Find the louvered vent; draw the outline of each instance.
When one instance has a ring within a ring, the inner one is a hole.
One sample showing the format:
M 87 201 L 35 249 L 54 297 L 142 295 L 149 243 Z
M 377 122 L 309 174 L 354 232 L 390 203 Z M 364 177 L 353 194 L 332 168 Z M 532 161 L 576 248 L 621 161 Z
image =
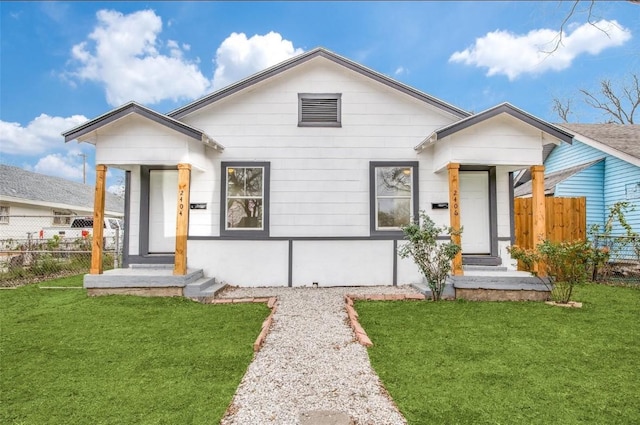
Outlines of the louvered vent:
M 301 94 L 299 97 L 299 125 L 304 126 L 340 126 L 340 94 L 328 94 L 324 95 L 318 94 Z

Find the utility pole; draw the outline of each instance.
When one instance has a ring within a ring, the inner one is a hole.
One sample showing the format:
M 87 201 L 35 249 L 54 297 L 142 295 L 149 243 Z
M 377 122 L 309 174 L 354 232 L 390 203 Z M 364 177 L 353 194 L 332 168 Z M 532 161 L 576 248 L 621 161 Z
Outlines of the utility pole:
M 87 155 L 83 153 L 80 153 L 76 155 L 83 157 L 83 184 L 86 184 L 86 159 Z

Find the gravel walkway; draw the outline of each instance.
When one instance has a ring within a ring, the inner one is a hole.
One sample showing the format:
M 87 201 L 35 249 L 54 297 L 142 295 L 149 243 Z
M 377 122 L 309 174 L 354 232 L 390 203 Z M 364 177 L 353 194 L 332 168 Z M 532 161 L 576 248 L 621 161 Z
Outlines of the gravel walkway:
M 221 421 L 221 425 L 276 424 L 299 424 L 300 413 L 318 410 L 331 410 L 346 413 L 359 425 L 369 424 L 384 425 L 407 424 L 382 387 L 378 377 L 372 369 L 366 348 L 355 342 L 354 335 L 347 323 L 343 294 L 372 294 L 417 293 L 411 287 L 358 287 L 354 288 L 239 288 L 223 293 L 222 298 L 278 296 L 278 302 L 273 325 L 262 349 L 256 354 L 235 394 L 228 416 Z

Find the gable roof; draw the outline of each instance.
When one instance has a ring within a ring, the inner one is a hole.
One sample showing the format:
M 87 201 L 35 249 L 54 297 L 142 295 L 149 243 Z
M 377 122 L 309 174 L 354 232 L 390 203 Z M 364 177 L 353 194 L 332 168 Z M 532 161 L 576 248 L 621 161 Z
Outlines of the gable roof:
M 132 101 L 84 123 L 63 133 L 66 142 L 77 139 L 102 127 L 118 120 L 130 114 L 136 114 L 148 119 L 201 142 L 215 149 L 223 150 L 225 148 L 216 142 L 202 131 L 194 127 L 179 121 L 166 115 L 159 113 L 151 109 Z
M 570 132 L 540 119 L 514 106 L 507 102 L 505 102 L 477 114 L 472 115 L 436 130 L 432 133 L 418 145 L 414 149 L 421 150 L 427 146 L 434 143 L 438 140 L 465 129 L 503 113 L 510 115 L 563 141 L 571 143 L 573 136 Z
M 61 208 L 76 209 L 81 208 L 89 211 L 93 211 L 94 195 L 94 187 L 60 178 L 32 172 L 13 166 L 0 164 L 0 180 L 2 184 L 0 188 L 0 200 L 11 198 L 28 201 L 27 203 L 34 204 L 44 203 Z M 114 194 L 105 193 L 105 211 L 122 214 L 124 210 L 124 200 Z
M 358 73 L 447 112 L 460 118 L 469 116 L 470 113 L 388 77 L 321 47 L 318 47 L 275 65 L 194 101 L 167 114 L 171 118 L 179 119 L 217 101 L 304 63 L 314 58 L 321 57 Z
M 604 124 L 583 124 L 567 123 L 559 125 L 576 133 L 575 140 L 583 142 L 597 149 L 599 149 L 625 160 L 621 155 L 627 155 L 640 160 L 640 125 L 635 125 L 629 124 L 625 125 L 612 123 Z M 606 147 L 614 151 L 606 151 Z M 598 143 L 605 146 L 597 146 Z
M 545 195 L 552 195 L 555 193 L 555 189 L 557 185 L 578 173 L 604 160 L 604 157 L 596 160 L 554 172 L 545 176 L 544 183 L 544 191 Z M 514 189 L 514 196 L 517 197 L 532 195 L 532 181 L 530 180 Z

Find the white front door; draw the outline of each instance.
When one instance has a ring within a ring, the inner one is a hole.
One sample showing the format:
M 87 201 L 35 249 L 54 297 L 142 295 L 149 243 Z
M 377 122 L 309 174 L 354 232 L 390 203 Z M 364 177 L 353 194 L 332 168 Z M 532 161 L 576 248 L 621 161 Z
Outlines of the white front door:
M 177 206 L 178 174 L 178 170 L 151 170 L 149 177 L 149 245 L 148 249 L 149 253 L 175 253 L 176 218 Z
M 489 173 L 486 171 L 461 171 L 459 175 L 460 187 L 460 203 L 461 223 L 463 230 L 461 237 L 463 254 L 490 254 L 490 226 L 489 203 Z

